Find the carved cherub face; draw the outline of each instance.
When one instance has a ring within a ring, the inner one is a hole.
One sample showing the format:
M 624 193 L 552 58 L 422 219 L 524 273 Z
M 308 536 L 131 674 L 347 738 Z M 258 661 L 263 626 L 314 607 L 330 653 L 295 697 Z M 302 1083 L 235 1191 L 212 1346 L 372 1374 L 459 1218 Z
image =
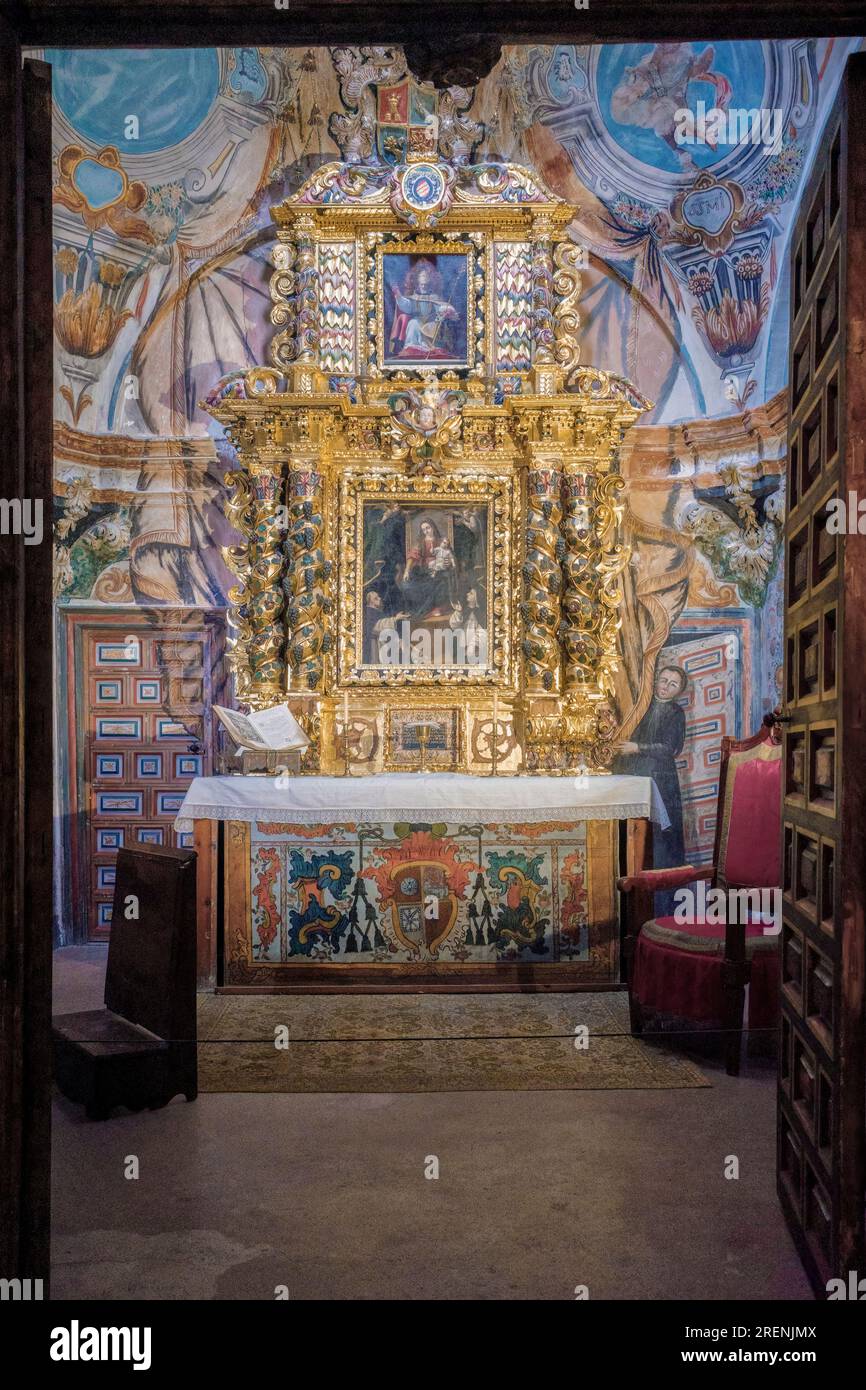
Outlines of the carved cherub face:
M 428 379 L 425 383 L 421 396 L 425 406 L 430 408 L 434 407 L 438 404 L 440 397 L 440 393 L 436 383 Z

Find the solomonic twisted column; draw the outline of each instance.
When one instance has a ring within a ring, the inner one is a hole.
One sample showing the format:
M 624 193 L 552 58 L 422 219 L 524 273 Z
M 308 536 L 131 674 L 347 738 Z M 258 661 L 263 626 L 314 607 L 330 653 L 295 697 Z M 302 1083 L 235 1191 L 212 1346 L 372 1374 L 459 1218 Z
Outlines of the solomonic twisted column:
M 523 652 L 525 661 L 525 689 L 530 692 L 559 693 L 561 679 L 561 655 L 557 634 L 561 616 L 562 573 L 560 563 L 561 473 L 553 468 L 538 468 L 528 473 L 526 552 L 523 568 L 524 596 L 522 611 L 524 622 Z
M 234 645 L 234 664 L 238 674 L 240 698 L 259 709 L 280 700 L 284 690 L 284 635 L 282 619 L 284 604 L 282 585 L 283 562 L 282 545 L 283 536 L 279 511 L 282 499 L 282 473 L 270 470 L 235 474 L 232 480 L 239 493 L 229 518 L 246 534 L 246 546 L 232 548 L 226 555 L 241 582 L 240 587 L 229 594 L 239 634 Z
M 322 484 L 322 472 L 309 468 L 291 472 L 289 487 L 289 528 L 287 540 L 287 570 L 283 586 L 286 597 L 287 655 L 290 689 L 321 690 L 324 668 L 324 657 L 330 646 L 330 634 L 326 632 L 325 617 L 333 609 L 325 587 L 332 571 L 331 562 L 326 560 L 322 546 L 324 530 Z
M 564 513 L 561 528 L 565 551 L 562 564 L 564 578 L 563 617 L 560 633 L 565 665 L 564 678 L 565 692 L 589 690 L 593 687 L 598 653 L 598 616 L 596 594 L 597 578 L 593 564 L 596 548 L 594 540 L 591 490 L 594 482 L 583 471 L 570 472 L 565 477 Z
M 564 692 L 582 692 L 594 700 L 612 694 L 612 675 L 616 661 L 616 635 L 620 624 L 621 572 L 628 558 L 628 550 L 618 542 L 618 494 L 625 484 L 618 474 L 609 473 L 591 477 L 576 471 L 566 474 L 562 534 L 565 548 L 564 563 L 563 623 L 560 632 L 565 661 Z
M 532 263 L 533 303 L 533 335 L 534 347 L 533 358 L 536 363 L 553 363 L 555 336 L 554 311 L 554 265 L 549 239 L 550 232 L 546 223 L 542 222 L 533 235 Z
M 315 242 L 310 231 L 310 219 L 299 218 L 295 238 L 296 255 L 295 264 L 295 329 L 294 362 L 301 364 L 315 364 L 318 357 L 319 333 L 319 297 Z

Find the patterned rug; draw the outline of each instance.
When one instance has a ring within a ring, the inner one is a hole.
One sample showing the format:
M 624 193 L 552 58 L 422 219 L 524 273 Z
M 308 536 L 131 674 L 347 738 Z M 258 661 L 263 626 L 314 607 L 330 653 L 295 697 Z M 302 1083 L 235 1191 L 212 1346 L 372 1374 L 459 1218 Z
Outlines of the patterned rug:
M 694 1062 L 662 1045 L 643 1042 L 629 1034 L 627 995 L 623 992 L 576 994 L 199 996 L 199 1085 L 202 1092 L 345 1092 L 374 1093 L 521 1090 L 676 1089 L 711 1085 Z M 588 1047 L 575 1047 L 575 1028 L 586 1025 Z M 275 1046 L 276 1029 L 287 1028 L 287 1045 Z

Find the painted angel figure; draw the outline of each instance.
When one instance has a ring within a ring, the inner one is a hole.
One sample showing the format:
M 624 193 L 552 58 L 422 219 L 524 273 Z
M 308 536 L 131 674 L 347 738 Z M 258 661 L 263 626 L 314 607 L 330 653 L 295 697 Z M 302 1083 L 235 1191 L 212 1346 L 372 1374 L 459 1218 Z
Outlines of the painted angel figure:
M 677 111 L 689 108 L 687 90 L 691 82 L 704 82 L 714 86 L 716 106 L 726 111 L 732 94 L 731 84 L 722 73 L 714 71 L 715 48 L 708 46 L 696 57 L 693 44 L 686 42 L 657 43 L 636 65 L 626 67 L 624 75 L 611 95 L 611 114 L 620 123 L 652 130 L 682 159 L 692 163 L 688 152 L 682 149 L 675 140 L 675 119 Z

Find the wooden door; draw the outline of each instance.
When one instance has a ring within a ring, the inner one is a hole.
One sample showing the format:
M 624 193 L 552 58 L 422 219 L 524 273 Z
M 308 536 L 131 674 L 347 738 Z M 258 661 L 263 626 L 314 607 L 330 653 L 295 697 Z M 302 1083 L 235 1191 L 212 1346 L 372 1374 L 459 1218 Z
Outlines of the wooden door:
M 861 692 L 866 655 L 866 535 L 857 533 L 856 505 L 847 530 L 837 534 L 837 499 L 866 502 L 864 328 L 866 324 L 866 57 L 852 58 L 837 108 L 829 120 L 803 200 L 791 247 L 790 407 L 786 544 L 785 689 L 787 717 L 784 756 L 782 1002 L 778 1095 L 778 1190 L 785 1213 L 817 1294 L 825 1297 L 827 1281 L 855 1268 L 866 1274 L 863 1250 L 864 1152 L 864 902 L 866 898 L 866 739 Z
M 116 856 L 120 848 L 146 844 L 192 848 L 192 836 L 174 832 L 174 819 L 192 778 L 213 773 L 213 703 L 221 700 L 223 615 L 193 610 L 136 612 L 67 614 L 67 696 L 73 815 L 77 835 L 72 848 L 72 913 L 75 939 L 106 940 L 110 927 Z

